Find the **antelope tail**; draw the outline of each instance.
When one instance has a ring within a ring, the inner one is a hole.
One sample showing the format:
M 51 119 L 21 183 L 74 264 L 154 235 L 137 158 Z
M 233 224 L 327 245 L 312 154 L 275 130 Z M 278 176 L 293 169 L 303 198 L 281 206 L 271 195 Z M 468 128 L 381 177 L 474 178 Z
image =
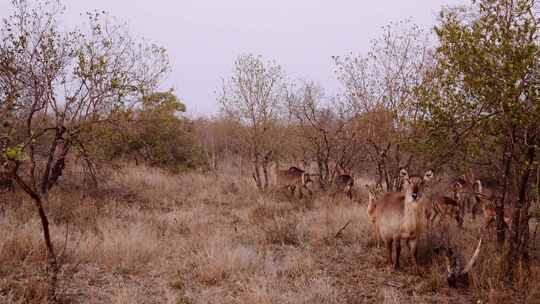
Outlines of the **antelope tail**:
M 477 259 L 479 254 L 482 241 L 481 237 L 478 244 L 478 245 L 474 254 L 467 265 L 466 266 L 461 273 L 461 274 L 465 274 L 469 272 L 472 268 L 474 264 Z

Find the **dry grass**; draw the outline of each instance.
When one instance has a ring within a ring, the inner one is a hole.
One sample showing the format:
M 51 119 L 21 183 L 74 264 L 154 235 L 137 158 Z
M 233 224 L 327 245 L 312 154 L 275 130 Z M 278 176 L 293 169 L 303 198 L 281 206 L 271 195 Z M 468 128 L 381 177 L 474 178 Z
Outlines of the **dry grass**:
M 487 240 L 472 274 L 472 285 L 470 291 L 447 289 L 443 260 L 432 255 L 429 244 L 437 239 L 433 236 L 425 236 L 422 242 L 422 276 L 414 275 L 409 264 L 407 249 L 403 253 L 404 269 L 397 272 L 387 267 L 383 249 L 372 246 L 370 226 L 366 217 L 362 183 L 369 183 L 368 179 L 357 180 L 356 198 L 352 201 L 341 197 L 331 198 L 324 195 L 300 200 L 288 198 L 278 193 L 260 196 L 249 179 L 227 174 L 213 176 L 191 173 L 175 176 L 153 168 L 126 166 L 118 170 L 103 173 L 105 181 L 97 191 L 87 187 L 77 171 L 68 172 L 59 188 L 52 195 L 47 210 L 51 217 L 53 238 L 63 264 L 59 291 L 65 303 L 420 303 L 455 303 L 460 302 L 505 303 L 513 293 L 502 291 L 493 241 Z M 42 303 L 46 290 L 44 269 L 46 255 L 41 240 L 41 230 L 31 203 L 22 194 L 2 194 L 0 253 L 0 303 Z M 451 228 L 454 243 L 469 258 L 479 236 L 478 223 L 467 220 L 465 233 Z M 536 303 L 540 286 L 538 254 L 535 250 L 533 257 L 533 266 L 527 280 L 529 293 L 522 293 L 521 302 Z

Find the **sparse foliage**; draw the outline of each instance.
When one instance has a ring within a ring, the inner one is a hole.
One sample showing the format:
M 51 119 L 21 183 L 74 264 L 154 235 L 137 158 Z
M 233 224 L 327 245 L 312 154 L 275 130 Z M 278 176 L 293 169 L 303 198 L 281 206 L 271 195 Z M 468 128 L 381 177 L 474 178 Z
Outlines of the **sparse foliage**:
M 223 84 L 223 89 L 219 97 L 219 101 L 225 113 L 246 127 L 245 134 L 241 134 L 245 153 L 253 162 L 253 176 L 259 189 L 264 191 L 268 188 L 269 182 L 268 167 L 272 151 L 276 149 L 279 139 L 277 131 L 279 123 L 279 118 L 286 93 L 285 76 L 281 67 L 272 62 L 264 62 L 262 58 L 251 54 L 239 56 L 235 62 L 232 74 Z
M 414 92 L 424 81 L 423 73 L 431 67 L 432 57 L 427 33 L 417 27 L 406 22 L 386 26 L 382 37 L 373 41 L 370 52 L 366 55 L 355 56 L 335 57 L 338 79 L 344 84 L 348 107 L 354 115 L 356 133 L 362 140 L 370 160 L 376 164 L 379 186 L 385 184 L 387 189 L 391 190 L 395 188 L 394 182 L 401 166 L 407 166 L 411 163 L 410 153 L 406 153 L 407 145 L 415 135 L 411 128 L 418 115 Z

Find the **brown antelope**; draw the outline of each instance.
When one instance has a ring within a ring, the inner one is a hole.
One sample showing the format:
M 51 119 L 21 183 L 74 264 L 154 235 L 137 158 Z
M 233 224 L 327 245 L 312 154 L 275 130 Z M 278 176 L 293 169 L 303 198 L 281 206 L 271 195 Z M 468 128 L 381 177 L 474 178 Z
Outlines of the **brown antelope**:
M 469 172 L 458 177 L 453 179 L 451 187 L 453 199 L 459 203 L 462 215 L 463 218 L 467 210 L 471 212 L 472 218 L 475 219 L 476 215 L 475 192 L 475 184 L 474 175 L 470 169 Z
M 432 170 L 431 169 L 424 172 L 423 176 L 417 174 L 409 175 L 407 169 L 405 168 L 401 168 L 399 174 L 399 186 L 396 191 L 402 191 L 403 185 L 403 181 L 406 177 L 413 181 L 417 183 L 421 183 L 425 185 L 431 182 L 434 178 L 434 174 Z
M 457 201 L 447 196 L 441 195 L 435 195 L 431 200 L 431 207 L 429 204 L 426 209 L 426 219 L 428 222 L 428 226 L 432 227 L 438 217 L 440 223 L 448 218 L 454 218 L 461 229 L 463 226 L 463 219 L 460 207 Z
M 354 179 L 351 175 L 347 174 L 342 174 L 335 177 L 334 182 L 335 191 L 333 194 L 334 197 L 338 192 L 342 192 L 346 194 L 348 198 L 352 200 L 353 198 L 352 192 L 353 190 L 354 183 Z
M 403 179 L 403 192 L 390 192 L 385 194 L 375 202 L 374 210 L 372 210 L 377 231 L 380 237 L 386 245 L 389 265 L 393 263 L 395 268 L 399 268 L 399 260 L 401 249 L 401 240 L 404 240 L 409 249 L 415 269 L 417 270 L 417 240 L 421 231 L 421 209 L 420 196 L 424 183 L 424 179 L 406 176 Z M 393 247 L 393 243 L 395 243 L 396 250 L 395 260 L 392 259 Z
M 484 222 L 484 223 L 481 228 L 487 229 L 491 224 L 495 222 L 496 213 L 496 209 L 493 203 L 491 202 L 486 202 L 485 200 L 481 200 L 478 204 L 480 204 L 483 212 Z M 511 221 L 512 215 L 512 208 L 506 207 L 504 208 L 503 209 L 503 218 L 506 228 L 510 228 Z
M 488 183 L 484 183 L 480 180 L 476 180 L 474 183 L 474 197 L 476 202 L 475 205 L 476 208 L 480 207 L 482 210 L 484 221 L 483 228 L 485 229 L 489 227 L 495 220 L 496 213 L 495 202 L 502 198 L 502 190 L 493 183 L 489 184 Z M 512 213 L 512 208 L 508 207 L 503 207 L 503 218 L 506 228 L 510 228 Z
M 402 191 L 403 179 L 408 176 L 408 172 L 406 168 L 405 167 L 401 167 L 397 179 L 395 180 L 394 189 L 399 192 Z
M 367 185 L 365 185 L 368 195 L 368 203 L 366 212 L 371 225 L 372 225 L 372 230 L 373 238 L 376 242 L 377 243 L 377 247 L 380 247 L 380 238 L 377 225 L 376 222 L 376 201 L 377 197 L 381 191 L 380 188 L 375 187 L 371 187 Z
M 312 191 L 307 187 L 312 181 L 310 177 L 310 174 L 298 168 L 293 166 L 286 170 L 279 170 L 276 166 L 275 179 L 275 184 L 278 189 L 287 189 L 293 196 L 296 191 L 298 192 L 300 200 L 303 196 L 303 190 L 306 190 L 312 196 Z
M 482 239 L 480 239 L 477 247 L 473 255 L 467 264 L 465 265 L 465 260 L 461 254 L 454 249 L 454 247 L 447 245 L 440 246 L 434 249 L 435 254 L 443 254 L 445 258 L 447 269 L 447 282 L 449 286 L 453 288 L 460 287 L 467 287 L 469 284 L 469 279 L 468 275 L 478 257 L 481 247 Z

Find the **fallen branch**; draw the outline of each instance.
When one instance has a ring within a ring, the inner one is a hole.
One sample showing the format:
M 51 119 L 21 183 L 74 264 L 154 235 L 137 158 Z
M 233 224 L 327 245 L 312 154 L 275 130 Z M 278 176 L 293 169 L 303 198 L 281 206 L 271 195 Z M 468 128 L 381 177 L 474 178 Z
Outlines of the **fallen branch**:
M 336 234 L 335 234 L 334 238 L 338 238 L 338 237 L 342 232 L 344 230 L 347 228 L 351 221 L 349 220 L 341 229 L 340 228 Z

